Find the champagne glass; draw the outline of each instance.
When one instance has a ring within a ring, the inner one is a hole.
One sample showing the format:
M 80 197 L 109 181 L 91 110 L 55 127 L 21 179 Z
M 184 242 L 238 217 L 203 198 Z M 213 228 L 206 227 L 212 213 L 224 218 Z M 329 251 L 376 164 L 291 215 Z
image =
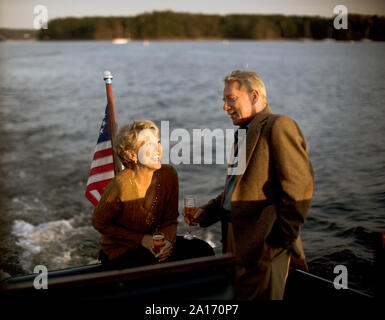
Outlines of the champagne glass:
M 157 254 L 164 245 L 165 247 L 165 237 L 163 233 L 161 232 L 155 232 L 153 235 L 153 242 L 154 250 Z
M 195 214 L 197 209 L 196 204 L 196 200 L 194 196 L 190 195 L 186 195 L 184 198 L 184 216 L 189 218 L 190 221 L 194 219 L 193 218 Z M 195 234 L 194 236 L 191 232 L 191 227 L 192 226 L 188 225 L 188 234 L 187 232 L 184 236 L 184 238 L 190 240 L 195 238 Z

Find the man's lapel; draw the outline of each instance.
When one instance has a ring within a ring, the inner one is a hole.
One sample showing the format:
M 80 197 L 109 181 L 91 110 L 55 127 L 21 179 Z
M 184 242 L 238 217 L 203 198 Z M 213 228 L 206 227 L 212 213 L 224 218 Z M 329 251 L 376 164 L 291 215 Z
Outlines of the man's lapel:
M 235 178 L 234 185 L 233 194 L 237 187 L 239 182 L 247 168 L 254 150 L 258 142 L 261 133 L 262 125 L 266 119 L 272 112 L 268 105 L 264 110 L 258 113 L 251 122 L 247 131 L 246 137 L 243 141 L 241 146 L 237 149 L 239 150 L 238 155 L 242 154 L 241 150 L 240 148 L 246 148 L 246 152 L 245 169 L 242 174 L 236 176 Z M 239 158 L 240 162 L 245 160 Z

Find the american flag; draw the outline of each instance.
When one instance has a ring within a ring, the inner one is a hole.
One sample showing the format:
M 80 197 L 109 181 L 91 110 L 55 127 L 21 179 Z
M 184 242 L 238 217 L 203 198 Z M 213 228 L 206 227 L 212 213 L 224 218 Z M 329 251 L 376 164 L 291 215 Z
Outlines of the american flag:
M 113 178 L 115 174 L 114 169 L 113 153 L 111 139 L 110 128 L 108 118 L 108 105 L 105 111 L 105 115 L 100 128 L 99 137 L 95 149 L 88 180 L 85 195 L 86 198 L 95 206 L 97 205 L 103 193 L 104 189 Z

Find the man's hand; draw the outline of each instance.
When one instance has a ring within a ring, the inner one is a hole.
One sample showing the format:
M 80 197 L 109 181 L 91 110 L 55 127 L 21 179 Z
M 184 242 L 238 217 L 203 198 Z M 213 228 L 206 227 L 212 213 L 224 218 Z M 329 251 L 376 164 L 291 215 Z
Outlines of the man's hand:
M 308 266 L 306 262 L 306 260 L 304 256 L 299 258 L 296 258 L 292 255 L 291 254 L 290 267 L 294 268 L 298 268 L 303 270 L 305 271 L 309 271 Z
M 192 219 L 191 218 L 190 216 L 186 216 L 185 213 L 184 209 L 183 208 L 183 213 L 184 219 L 187 224 L 191 226 L 196 226 L 197 224 L 197 223 L 201 222 L 202 218 L 201 216 L 203 216 L 205 212 L 205 210 L 201 208 L 198 208 L 195 213 Z

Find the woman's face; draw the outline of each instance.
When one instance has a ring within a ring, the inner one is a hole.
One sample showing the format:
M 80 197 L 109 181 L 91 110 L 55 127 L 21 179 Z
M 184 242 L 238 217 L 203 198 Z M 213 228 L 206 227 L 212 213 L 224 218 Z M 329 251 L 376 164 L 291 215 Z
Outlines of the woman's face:
M 156 170 L 161 167 L 161 159 L 162 149 L 159 138 L 156 131 L 153 129 L 145 129 L 140 132 L 138 137 L 138 141 L 144 141 L 144 143 L 139 149 L 138 156 L 138 160 L 140 164 L 149 168 Z

